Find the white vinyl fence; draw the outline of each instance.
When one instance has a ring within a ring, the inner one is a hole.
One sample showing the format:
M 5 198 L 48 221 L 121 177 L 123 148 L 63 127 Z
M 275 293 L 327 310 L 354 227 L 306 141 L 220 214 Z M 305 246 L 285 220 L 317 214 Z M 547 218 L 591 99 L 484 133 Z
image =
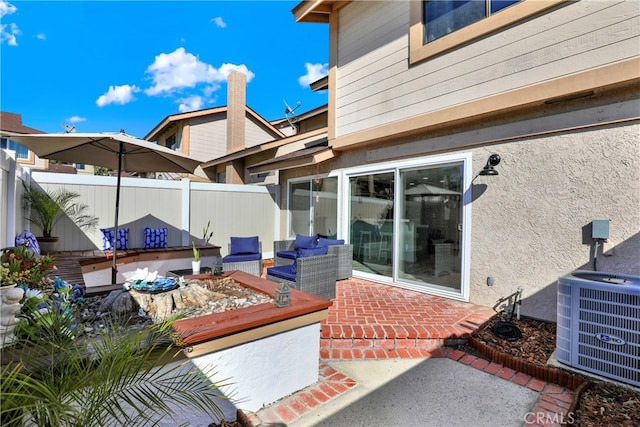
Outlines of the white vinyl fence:
M 144 248 L 144 227 L 156 228 L 168 227 L 168 246 L 189 246 L 193 240 L 198 244 L 202 243 L 203 230 L 210 221 L 210 229 L 213 233 L 210 243 L 221 247 L 221 255 L 227 255 L 230 236 L 259 236 L 262 243 L 265 258 L 272 257 L 273 242 L 279 234 L 279 208 L 276 204 L 278 187 L 251 186 L 194 182 L 187 179 L 177 181 L 137 178 L 122 178 L 118 228 L 129 228 L 129 248 Z M 60 237 L 58 251 L 85 251 L 102 249 L 102 235 L 99 228 L 113 228 L 115 216 L 116 177 L 35 172 L 20 167 L 6 150 L 0 150 L 0 201 L 2 210 L 0 218 L 1 247 L 12 246 L 16 234 L 26 229 L 38 236 L 41 232 L 27 221 L 22 206 L 22 182 L 33 185 L 48 191 L 64 188 L 74 191 L 80 195 L 76 202 L 88 205 L 90 213 L 100 218 L 99 227 L 91 230 L 80 230 L 69 218 L 63 218 L 54 228 L 53 235 Z

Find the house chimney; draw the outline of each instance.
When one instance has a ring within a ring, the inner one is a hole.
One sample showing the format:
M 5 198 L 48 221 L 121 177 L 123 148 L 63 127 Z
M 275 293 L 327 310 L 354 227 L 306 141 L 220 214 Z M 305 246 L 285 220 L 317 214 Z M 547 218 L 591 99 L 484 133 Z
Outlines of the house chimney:
M 246 84 L 246 78 L 245 74 L 237 71 L 233 71 L 228 75 L 227 82 L 227 153 L 231 153 L 245 148 L 245 128 Z

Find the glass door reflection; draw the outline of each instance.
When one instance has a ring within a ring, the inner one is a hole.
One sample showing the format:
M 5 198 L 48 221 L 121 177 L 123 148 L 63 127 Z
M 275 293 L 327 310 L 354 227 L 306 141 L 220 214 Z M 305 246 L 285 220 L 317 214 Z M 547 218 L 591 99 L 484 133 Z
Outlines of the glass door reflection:
M 398 279 L 410 283 L 447 290 L 459 291 L 461 287 L 461 262 L 460 251 L 462 219 L 462 207 L 463 163 L 400 171 L 401 195 L 401 204 L 399 222 L 399 248 L 400 246 Z
M 393 277 L 393 231 L 394 209 L 394 172 L 380 173 L 349 177 L 350 191 L 350 241 L 354 246 L 354 270 L 389 277 Z

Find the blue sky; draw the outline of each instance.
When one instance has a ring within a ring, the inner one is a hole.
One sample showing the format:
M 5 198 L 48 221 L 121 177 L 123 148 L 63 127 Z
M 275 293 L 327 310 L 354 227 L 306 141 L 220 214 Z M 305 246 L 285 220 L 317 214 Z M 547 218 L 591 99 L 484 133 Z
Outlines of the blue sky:
M 308 111 L 327 103 L 327 92 L 312 92 L 307 84 L 327 74 L 328 52 L 328 24 L 295 23 L 291 10 L 300 2 L 274 1 L 13 1 L 0 1 L 0 110 L 21 114 L 24 125 L 52 133 L 63 132 L 62 123 L 73 125 L 78 132 L 111 132 L 123 129 L 129 134 L 142 138 L 167 115 L 226 105 L 226 77 L 233 68 L 247 73 L 247 105 L 267 120 L 283 119 L 285 108 L 283 98 L 292 107 L 302 102 L 296 113 Z

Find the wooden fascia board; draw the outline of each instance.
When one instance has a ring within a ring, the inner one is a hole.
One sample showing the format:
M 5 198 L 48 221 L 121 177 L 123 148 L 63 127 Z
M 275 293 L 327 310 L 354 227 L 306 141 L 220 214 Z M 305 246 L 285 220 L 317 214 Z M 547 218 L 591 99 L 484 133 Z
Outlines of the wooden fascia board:
M 292 11 L 296 22 L 323 22 L 321 21 L 317 21 L 316 10 L 322 6 L 324 11 L 328 5 L 324 4 L 326 0 L 317 0 L 315 1 L 304 1 L 298 4 Z M 331 9 L 330 5 L 328 9 Z
M 227 111 L 227 106 L 212 109 L 202 110 L 172 115 L 168 116 L 151 130 L 143 139 L 150 141 L 154 141 L 150 138 L 158 138 L 165 130 L 172 123 L 187 119 L 209 115 L 221 113 Z
M 416 134 L 493 115 L 543 104 L 547 101 L 577 93 L 624 85 L 630 85 L 640 82 L 640 58 L 635 58 L 595 69 L 549 81 L 523 88 L 454 106 L 391 123 L 328 140 L 335 151 L 341 151 L 354 149 L 389 138 L 398 138 Z
M 268 165 L 249 167 L 251 175 L 252 174 L 267 172 L 275 170 L 283 170 L 318 164 L 335 157 L 335 153 L 330 149 L 307 156 L 275 162 Z
M 269 122 L 250 108 L 249 107 L 245 107 L 248 114 L 253 117 L 260 122 L 263 126 L 267 127 L 269 131 L 273 132 L 276 135 L 274 136 L 285 137 L 285 134 L 283 133 L 275 127 Z
M 208 168 L 234 160 L 273 149 L 319 135 L 326 134 L 327 130 L 326 127 L 311 131 L 278 140 L 272 141 L 253 147 L 234 152 L 201 165 L 202 168 Z

